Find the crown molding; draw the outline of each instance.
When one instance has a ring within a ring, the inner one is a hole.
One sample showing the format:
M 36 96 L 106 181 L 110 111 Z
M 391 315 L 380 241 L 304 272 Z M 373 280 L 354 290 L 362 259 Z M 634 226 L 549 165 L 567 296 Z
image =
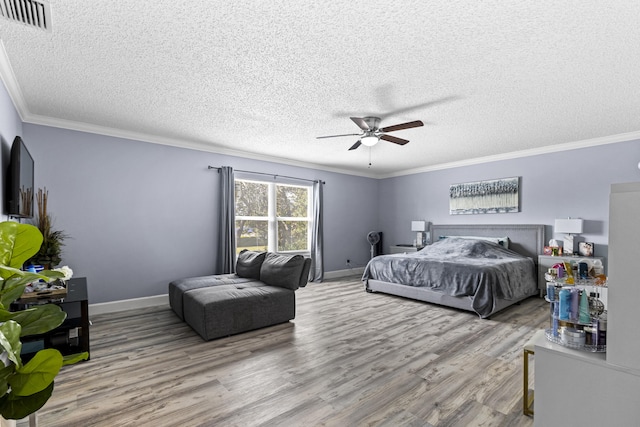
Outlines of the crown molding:
M 3 82 L 12 101 L 22 121 L 24 122 L 24 118 L 28 113 L 28 111 L 24 97 L 20 87 L 17 82 L 15 75 L 7 54 L 3 40 L 0 39 L 0 78 Z
M 405 170 L 387 174 L 368 174 L 351 170 L 336 168 L 279 157 L 264 155 L 212 146 L 208 143 L 171 138 L 135 132 L 72 121 L 30 114 L 26 108 L 22 108 L 20 115 L 24 123 L 40 125 L 72 130 L 132 140 L 158 144 L 250 159 L 348 175 L 377 179 L 384 179 L 455 168 L 552 153 L 567 151 L 640 139 L 640 131 L 626 133 L 524 150 L 458 161 Z
M 165 137 L 90 124 L 62 119 L 54 118 L 27 113 L 23 118 L 23 122 L 27 123 L 83 132 L 119 138 L 189 149 L 218 154 L 275 163 L 343 174 L 356 175 L 375 179 L 373 175 L 360 174 L 353 171 L 303 162 L 285 158 L 252 153 L 248 152 L 217 147 L 204 142 Z
M 597 146 L 630 141 L 640 139 L 640 131 L 631 132 L 602 137 L 536 148 L 523 150 L 496 155 L 481 157 L 455 162 L 444 163 L 420 168 L 416 168 L 384 175 L 378 176 L 379 179 L 389 178 L 409 175 L 468 166 L 532 156 L 573 150 Z

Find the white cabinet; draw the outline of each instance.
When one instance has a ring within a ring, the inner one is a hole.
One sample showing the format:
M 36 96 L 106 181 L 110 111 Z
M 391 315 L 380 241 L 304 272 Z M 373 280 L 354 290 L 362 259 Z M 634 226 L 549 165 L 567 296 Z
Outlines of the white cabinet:
M 637 322 L 640 309 L 640 275 L 637 264 L 640 253 L 640 222 L 638 218 L 640 214 L 640 183 L 613 184 L 610 199 L 609 232 L 609 286 L 611 290 L 608 303 L 609 324 L 607 354 L 607 362 L 619 366 L 636 370 L 640 373 L 640 329 Z
M 539 427 L 560 426 L 566 427 L 593 426 L 621 427 L 636 426 L 640 417 L 640 406 L 637 401 L 640 394 L 640 375 L 612 366 L 606 362 L 605 353 L 593 353 L 570 349 L 547 341 L 535 346 L 535 380 L 534 425 Z
M 640 418 L 640 406 L 637 401 L 640 394 L 640 329 L 637 322 L 640 305 L 640 287 L 637 263 L 640 246 L 640 183 L 612 184 L 610 199 L 609 230 L 608 283 L 609 290 L 608 303 L 607 353 L 592 353 L 574 350 L 549 342 L 535 345 L 535 380 L 536 388 L 534 426 L 580 426 L 603 425 L 611 427 L 637 425 Z

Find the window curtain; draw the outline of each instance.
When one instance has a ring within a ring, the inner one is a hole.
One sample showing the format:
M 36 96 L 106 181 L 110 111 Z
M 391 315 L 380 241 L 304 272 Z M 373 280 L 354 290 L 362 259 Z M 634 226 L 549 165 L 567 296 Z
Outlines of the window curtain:
M 219 230 L 218 263 L 218 274 L 225 274 L 235 272 L 235 203 L 234 188 L 235 188 L 233 167 L 224 166 L 219 169 L 220 177 L 220 207 Z
M 323 194 L 323 183 L 320 181 L 315 181 L 313 185 L 313 225 L 311 237 L 311 264 L 309 280 L 313 282 L 322 282 L 324 277 L 323 254 L 323 210 L 322 206 Z

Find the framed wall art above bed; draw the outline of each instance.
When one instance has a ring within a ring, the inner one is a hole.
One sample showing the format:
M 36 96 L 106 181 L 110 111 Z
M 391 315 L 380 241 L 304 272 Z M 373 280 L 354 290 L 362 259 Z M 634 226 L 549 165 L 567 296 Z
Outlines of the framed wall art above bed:
M 519 212 L 519 177 L 518 177 L 454 184 L 450 186 L 450 215 L 469 214 L 504 213 Z

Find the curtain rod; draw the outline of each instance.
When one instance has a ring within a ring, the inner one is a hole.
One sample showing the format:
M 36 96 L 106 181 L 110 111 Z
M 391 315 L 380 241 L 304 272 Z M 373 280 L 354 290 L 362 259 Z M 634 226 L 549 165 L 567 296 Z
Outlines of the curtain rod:
M 294 177 L 283 175 L 260 172 L 241 170 L 237 169 L 239 170 L 234 170 L 234 171 L 260 175 L 271 176 L 275 178 L 279 177 L 292 179 L 311 182 L 319 182 L 322 184 L 326 184 L 326 182 L 321 180 L 314 180 Z M 222 168 L 213 166 L 208 166 L 208 169 L 215 169 L 219 171 Z

